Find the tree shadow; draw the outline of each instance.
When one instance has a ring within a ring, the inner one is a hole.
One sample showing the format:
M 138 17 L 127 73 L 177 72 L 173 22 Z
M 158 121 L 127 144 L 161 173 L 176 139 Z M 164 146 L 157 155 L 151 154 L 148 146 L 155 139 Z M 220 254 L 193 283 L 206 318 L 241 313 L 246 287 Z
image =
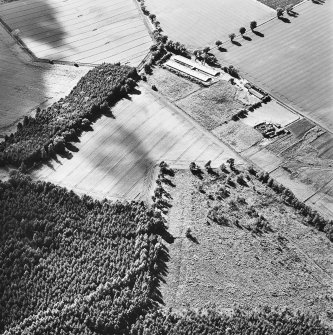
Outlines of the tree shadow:
M 300 14 L 294 11 L 290 11 L 288 12 L 287 12 L 289 16 L 294 17 L 298 17 L 299 15 Z
M 187 236 L 188 239 L 196 244 L 200 244 L 197 238 L 191 234 Z
M 253 30 L 253 33 L 258 36 L 260 37 L 264 37 L 265 35 L 262 33 L 256 30 Z
M 76 146 L 69 142 L 67 143 L 65 144 L 67 145 L 65 145 L 68 150 L 72 152 L 78 152 L 79 150 Z
M 227 52 L 227 49 L 223 47 L 219 47 L 218 50 L 221 52 Z
M 285 23 L 291 23 L 290 19 L 282 16 L 281 16 L 279 17 L 278 18 L 278 19 Z
M 244 37 L 242 38 L 248 41 L 252 41 L 252 38 L 246 35 L 241 36 Z
M 312 0 L 312 2 L 319 5 L 323 5 L 326 1 L 327 0 Z
M 240 42 L 234 40 L 233 39 L 232 44 L 239 46 L 243 46 L 242 45 Z

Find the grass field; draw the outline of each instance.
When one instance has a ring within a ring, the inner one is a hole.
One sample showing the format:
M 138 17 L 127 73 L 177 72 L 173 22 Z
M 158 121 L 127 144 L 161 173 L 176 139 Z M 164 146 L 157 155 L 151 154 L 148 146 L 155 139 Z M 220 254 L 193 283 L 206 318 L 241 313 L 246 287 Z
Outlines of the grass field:
M 235 155 L 230 149 L 218 141 L 214 137 L 199 130 L 195 124 L 164 103 L 159 97 L 154 95 L 144 86 L 139 86 L 141 94 L 132 96 L 132 100 L 123 100 L 118 103 L 113 110 L 116 119 L 103 117 L 93 125 L 94 131 L 86 133 L 80 138 L 80 143 L 74 143 L 72 159 L 60 158 L 58 162 L 54 161 L 49 165 L 34 173 L 34 177 L 59 184 L 80 193 L 84 192 L 98 198 L 112 198 L 145 199 L 147 187 L 154 165 L 162 160 L 178 165 L 187 166 L 193 160 L 207 161 L 211 159 L 217 165 L 223 158 Z
M 292 208 L 287 206 L 269 189 L 255 179 L 248 181 L 248 186 L 227 187 L 230 193 L 227 198 L 220 200 L 216 198 L 215 193 L 224 182 L 216 177 L 205 174 L 201 181 L 187 170 L 177 171 L 174 181 L 176 188 L 167 188 L 173 198 L 168 220 L 170 234 L 175 238 L 174 243 L 168 245 L 170 257 L 166 282 L 161 289 L 167 307 L 179 309 L 186 306 L 198 307 L 208 303 L 215 303 L 223 309 L 231 308 L 235 304 L 251 306 L 265 305 L 286 306 L 300 310 L 319 313 L 326 320 L 326 313 L 332 306 L 325 296 L 331 292 L 333 275 L 333 252 L 330 242 L 324 234 L 302 224 L 302 217 Z M 258 235 L 247 230 L 253 220 L 246 211 L 251 206 L 267 219 L 270 230 Z M 219 225 L 214 222 L 207 223 L 207 214 L 209 209 L 217 206 L 229 219 L 229 224 Z M 186 228 L 191 228 L 192 241 L 185 237 Z M 240 227 L 235 226 L 231 221 L 238 218 Z M 203 186 L 204 194 L 198 191 L 199 184 Z M 239 197 L 245 198 L 245 205 L 238 201 Z M 236 207 L 228 205 L 233 201 Z
M 155 85 L 159 91 L 171 101 L 178 100 L 202 88 L 201 86 L 160 67 L 155 67 L 152 76 L 148 76 L 148 83 L 151 85 Z
M 147 9 L 155 14 L 160 22 L 165 34 L 169 36 L 170 39 L 181 42 L 191 48 L 205 47 L 208 44 L 213 44 L 217 39 L 225 40 L 231 32 L 237 32 L 241 26 L 249 26 L 250 21 L 255 20 L 262 22 L 275 15 L 274 11 L 268 7 L 256 1 L 250 0 L 206 0 L 205 2 L 198 0 L 171 0 L 167 1 L 159 0 L 146 0 Z
M 69 93 L 72 88 L 77 82 L 89 69 L 85 67 L 63 66 L 36 63 L 32 63 L 29 57 L 15 44 L 13 40 L 4 29 L 0 25 L 0 126 L 0 135 L 7 131 L 12 124 L 42 103 L 49 104 Z
M 176 104 L 190 115 L 200 124 L 209 130 L 211 130 L 230 120 L 232 116 L 237 111 L 245 107 L 242 103 L 236 100 L 236 95 L 238 94 L 238 90 L 228 82 L 223 80 L 221 80 L 207 88 L 204 88 L 189 95 L 182 99 L 177 100 Z
M 333 1 L 327 1 L 320 6 L 310 1 L 306 1 L 295 9 L 300 15 L 295 18 L 289 17 L 290 23 L 275 19 L 262 25 L 258 29 L 262 36 L 251 33 L 247 34 L 251 41 L 246 40 L 240 37 L 236 39 L 242 46 L 226 44 L 227 52 L 214 52 L 222 64 L 230 63 L 239 68 L 242 75 L 268 91 L 281 100 L 297 109 L 303 114 L 333 132 L 333 116 L 332 112 L 333 102 L 333 65 L 332 61 L 333 49 L 333 41 L 331 17 L 333 16 Z M 311 34 L 307 33 L 310 28 Z
M 128 63 L 134 66 L 138 65 L 147 53 L 152 41 L 137 6 L 133 0 L 120 1 L 116 0 L 98 0 L 94 1 L 84 0 L 71 0 L 67 1 L 49 0 L 32 0 L 28 1 L 16 1 L 1 6 L 0 16 L 12 30 L 19 29 L 21 38 L 35 55 L 40 58 L 64 61 L 99 64 L 105 62 L 117 62 Z

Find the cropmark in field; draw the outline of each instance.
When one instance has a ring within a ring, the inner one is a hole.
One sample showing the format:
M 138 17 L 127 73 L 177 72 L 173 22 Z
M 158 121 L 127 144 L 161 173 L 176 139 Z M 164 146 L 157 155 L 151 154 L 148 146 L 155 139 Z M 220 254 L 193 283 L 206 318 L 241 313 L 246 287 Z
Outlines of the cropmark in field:
M 138 8 L 133 0 L 97 0 L 93 1 L 85 0 L 81 1 L 73 0 L 66 1 L 50 0 L 33 0 L 31 1 L 17 1 L 1 6 L 0 18 L 13 30 L 19 30 L 19 36 L 28 47 L 38 58 L 72 62 L 100 64 L 104 62 L 112 63 L 117 62 L 128 63 L 133 66 L 137 66 L 147 53 L 152 42 L 147 29 Z
M 149 92 L 145 85 L 139 86 L 141 94 L 131 96 L 131 100 L 121 100 L 113 109 L 114 118 L 102 117 L 93 126 L 93 131 L 83 134 L 79 143 L 74 143 L 72 158 L 60 158 L 33 174 L 37 178 L 59 184 L 80 193 L 86 193 L 97 198 L 105 198 L 146 199 L 146 192 L 153 174 L 153 169 L 156 164 L 163 160 L 174 166 L 188 166 L 191 161 L 196 160 L 205 162 L 211 159 L 215 165 L 227 157 L 237 157 L 232 151 L 212 136 L 201 131 L 195 124 L 164 103 L 159 97 Z
M 167 245 L 170 255 L 166 280 L 160 288 L 167 308 L 181 309 L 187 306 L 197 308 L 209 303 L 215 303 L 220 309 L 228 309 L 236 304 L 253 307 L 270 305 L 293 308 L 299 310 L 316 313 L 329 322 L 326 312 L 331 310 L 331 302 L 327 294 L 332 288 L 333 268 L 331 243 L 324 233 L 303 224 L 304 217 L 282 201 L 275 192 L 252 176 L 248 177 L 243 173 L 244 183 L 238 183 L 238 177 L 232 172 L 224 173 L 220 170 L 211 175 L 204 171 L 202 180 L 195 176 L 188 170 L 178 170 L 173 180 L 176 187 L 166 187 L 172 198 L 168 219 L 168 230 L 175 241 Z M 257 224 L 259 217 L 262 223 L 261 229 Z M 216 221 L 211 219 L 213 215 L 219 219 Z

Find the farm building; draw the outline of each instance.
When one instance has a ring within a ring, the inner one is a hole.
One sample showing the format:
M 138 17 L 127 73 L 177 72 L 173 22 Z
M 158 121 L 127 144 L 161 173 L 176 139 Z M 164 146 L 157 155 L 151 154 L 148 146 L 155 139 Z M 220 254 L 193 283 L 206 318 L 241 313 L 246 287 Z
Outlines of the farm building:
M 201 72 L 197 71 L 194 70 L 189 67 L 175 61 L 171 59 L 165 65 L 170 68 L 176 70 L 180 72 L 188 75 L 194 78 L 204 82 L 208 82 L 211 81 L 211 77 L 208 76 Z
M 211 76 L 217 76 L 221 73 L 218 71 L 217 71 L 210 67 L 206 66 L 203 65 L 197 62 L 187 58 L 180 56 L 174 56 L 173 59 L 177 62 L 186 66 L 188 66 L 196 68 L 196 69 L 205 73 Z

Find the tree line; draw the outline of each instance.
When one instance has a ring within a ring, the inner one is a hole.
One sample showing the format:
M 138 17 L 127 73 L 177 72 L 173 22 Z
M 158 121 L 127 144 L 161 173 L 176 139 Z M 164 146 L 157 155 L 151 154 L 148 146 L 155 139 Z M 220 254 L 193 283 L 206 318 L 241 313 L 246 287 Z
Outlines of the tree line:
M 0 143 L 0 165 L 11 164 L 18 166 L 22 164 L 29 166 L 36 162 L 45 161 L 57 153 L 63 153 L 66 149 L 67 142 L 75 141 L 82 131 L 87 129 L 93 121 L 102 114 L 111 114 L 110 106 L 123 97 L 135 87 L 138 76 L 135 68 L 121 65 L 119 64 L 103 64 L 91 70 L 84 76 L 72 90 L 69 95 L 55 103 L 46 109 L 42 109 L 38 108 L 34 117 L 26 116 L 23 121 L 17 125 L 17 131 L 6 137 L 4 142 Z

